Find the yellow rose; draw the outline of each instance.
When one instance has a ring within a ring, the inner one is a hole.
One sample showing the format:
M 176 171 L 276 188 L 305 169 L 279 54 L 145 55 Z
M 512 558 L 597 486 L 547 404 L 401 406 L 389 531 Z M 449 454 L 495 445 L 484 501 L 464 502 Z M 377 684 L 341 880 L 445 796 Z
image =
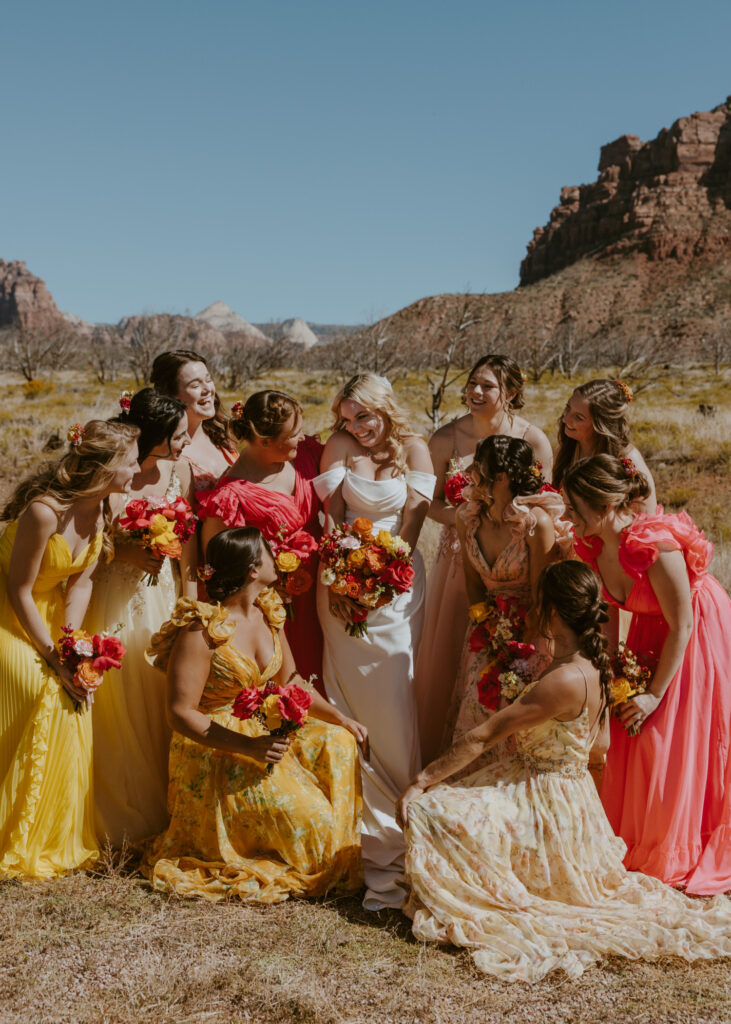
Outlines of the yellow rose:
M 265 717 L 266 727 L 270 732 L 279 728 L 282 724 L 282 719 L 278 705 L 278 696 L 275 694 L 269 694 L 264 700 L 259 710 Z
M 173 528 L 173 523 L 164 516 L 160 514 L 156 514 L 151 520 L 149 530 L 150 542 L 152 546 L 159 547 L 173 544 L 178 539 Z
M 365 563 L 365 552 L 361 549 L 357 549 L 350 552 L 347 557 L 347 561 L 348 565 L 354 568 L 359 568 Z
M 634 692 L 630 683 L 625 677 L 617 677 L 612 681 L 611 688 L 611 696 L 613 704 L 619 704 L 624 702 L 632 696 Z
M 469 613 L 470 617 L 474 623 L 479 624 L 483 622 L 489 617 L 490 609 L 487 603 L 483 601 L 473 604 L 469 608 Z
M 279 571 L 285 573 L 291 573 L 295 571 L 299 568 L 301 561 L 296 553 L 289 551 L 281 551 L 276 557 L 276 566 Z
M 383 529 L 378 531 L 376 538 L 376 543 L 387 550 L 390 550 L 392 543 L 392 536 L 390 532 Z

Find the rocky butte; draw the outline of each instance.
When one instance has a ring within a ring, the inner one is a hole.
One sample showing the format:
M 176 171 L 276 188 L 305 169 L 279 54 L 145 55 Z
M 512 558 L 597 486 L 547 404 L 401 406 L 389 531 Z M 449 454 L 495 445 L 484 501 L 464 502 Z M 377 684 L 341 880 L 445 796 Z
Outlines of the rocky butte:
M 58 326 L 60 315 L 55 303 L 43 280 L 30 272 L 23 261 L 7 261 L 0 259 L 0 327 L 18 324 L 27 330 L 49 332 Z

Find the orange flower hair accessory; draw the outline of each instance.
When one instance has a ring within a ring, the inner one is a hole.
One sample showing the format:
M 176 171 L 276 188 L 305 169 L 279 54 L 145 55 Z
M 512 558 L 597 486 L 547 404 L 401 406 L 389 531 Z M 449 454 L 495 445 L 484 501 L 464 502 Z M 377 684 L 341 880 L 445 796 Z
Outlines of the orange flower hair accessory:
M 243 415 L 244 407 L 244 403 L 238 401 L 233 404 L 231 408 L 231 413 L 233 418 L 237 420 L 242 419 Z
M 532 476 L 538 479 L 542 477 L 543 464 L 538 459 L 530 466 L 530 472 Z
M 630 403 L 633 401 L 634 397 L 632 390 L 628 384 L 621 380 L 615 380 L 616 385 L 623 393 L 627 402 Z
M 79 447 L 84 439 L 85 435 L 85 429 L 83 425 L 79 423 L 77 423 L 68 428 L 67 439 L 73 447 Z
M 623 467 L 626 474 L 631 477 L 637 474 L 638 470 L 634 462 L 629 458 L 621 458 L 620 461 Z
M 204 583 L 211 579 L 215 572 L 214 567 L 208 563 L 198 568 L 197 571 L 198 578 Z

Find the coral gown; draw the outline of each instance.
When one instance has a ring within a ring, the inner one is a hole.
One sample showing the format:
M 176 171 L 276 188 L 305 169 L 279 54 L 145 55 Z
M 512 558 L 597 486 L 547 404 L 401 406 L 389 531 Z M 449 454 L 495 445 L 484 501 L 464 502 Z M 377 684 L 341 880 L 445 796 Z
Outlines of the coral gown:
M 359 828 L 361 802 L 357 752 L 354 737 L 344 729 L 310 717 L 292 738 L 289 750 L 271 772 L 250 758 L 213 749 L 174 732 L 170 750 L 169 827 L 148 844 L 141 869 L 156 889 L 216 901 L 232 897 L 260 903 L 277 903 L 291 896 L 320 896 L 329 891 L 353 893 L 362 885 Z M 243 721 L 231 715 L 232 703 L 243 687 L 262 686 L 279 671 L 282 656 L 278 637 L 285 615 L 280 598 L 266 589 L 256 602 L 268 618 L 273 640 L 272 659 L 263 671 L 230 642 L 234 628 L 225 609 L 182 597 L 169 621 L 153 636 L 149 653 L 158 668 L 165 669 L 178 632 L 200 622 L 215 653 L 198 709 L 218 724 L 246 736 L 264 735 L 265 729 L 254 719 Z
M 616 719 L 611 721 L 611 741 L 601 795 L 611 826 L 627 843 L 626 867 L 657 877 L 692 894 L 705 895 L 731 891 L 731 601 L 719 583 L 707 573 L 713 549 L 685 511 L 677 514 L 638 515 L 622 535 L 618 555 L 623 570 L 636 581 L 623 605 L 604 588 L 604 598 L 617 607 L 633 613 L 626 646 L 648 661 L 656 662 L 669 631 L 647 573 L 661 551 L 680 550 L 684 555 L 691 591 L 694 625 L 682 662 L 659 705 L 636 736 L 629 736 Z M 596 557 L 602 549 L 598 538 L 576 541 L 576 552 L 596 569 Z
M 76 711 L 72 700 L 29 639 L 11 607 L 7 591 L 7 574 L 18 523 L 9 523 L 0 539 L 0 877 L 48 878 L 90 864 L 99 857 L 95 834 L 92 783 L 92 718 L 87 710 Z M 60 639 L 64 620 L 64 585 L 69 578 L 91 567 L 97 561 L 102 545 L 102 532 L 74 559 L 65 540 L 59 533 L 49 537 L 33 589 L 34 601 L 53 641 Z
M 318 475 L 322 445 L 316 437 L 307 437 L 299 444 L 293 465 L 295 470 L 295 493 L 290 496 L 241 479 L 229 478 L 225 474 L 214 488 L 196 494 L 197 511 L 201 519 L 216 517 L 222 519 L 228 527 L 255 526 L 270 541 L 278 540 L 281 530 L 287 546 L 298 553 L 313 580 L 310 590 L 294 597 L 292 602 L 293 618 L 287 620 L 285 631 L 298 670 L 305 680 L 313 674 L 317 676 L 317 688 L 323 696 L 322 665 L 323 639 L 316 606 L 317 551 L 321 530 L 318 515 L 321 506 L 310 482 Z
M 416 938 L 467 947 L 478 968 L 505 981 L 537 982 L 553 969 L 562 969 L 573 978 L 588 966 L 607 955 L 653 960 L 671 954 L 690 960 L 731 956 L 731 901 L 720 895 L 707 902 L 693 900 L 650 877 L 623 868 L 624 842 L 612 832 L 586 765 L 594 736 L 586 706 L 576 719 L 564 722 L 554 718 L 515 735 L 516 753 L 481 769 L 457 785 L 436 785 L 409 806 L 406 865 L 412 893 L 403 910 L 412 918 Z

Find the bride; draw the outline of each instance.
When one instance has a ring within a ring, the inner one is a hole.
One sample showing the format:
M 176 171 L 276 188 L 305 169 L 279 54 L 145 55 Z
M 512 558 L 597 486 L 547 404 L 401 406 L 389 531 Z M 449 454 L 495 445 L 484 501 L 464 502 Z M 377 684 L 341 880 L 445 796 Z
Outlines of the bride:
M 365 908 L 371 910 L 400 906 L 403 900 L 404 843 L 394 816 L 394 802 L 419 767 L 419 743 L 413 681 L 414 655 L 422 628 L 425 576 L 421 555 L 414 553 L 415 579 L 411 590 L 368 614 L 366 637 L 350 637 L 345 628 L 356 608 L 348 597 L 333 594 L 320 583 L 318 587 L 318 611 L 324 635 L 323 680 L 328 697 L 341 713 L 362 723 L 368 729 L 371 753 L 369 763 L 362 761 L 364 810 L 362 844 L 366 886 Z M 321 475 L 312 482 L 326 509 L 326 530 L 361 516 L 371 519 L 375 530 L 385 529 L 398 534 L 414 549 L 434 491 L 435 479 L 426 442 L 412 431 L 388 381 L 369 372 L 352 377 L 334 399 L 335 426 L 322 454 Z

